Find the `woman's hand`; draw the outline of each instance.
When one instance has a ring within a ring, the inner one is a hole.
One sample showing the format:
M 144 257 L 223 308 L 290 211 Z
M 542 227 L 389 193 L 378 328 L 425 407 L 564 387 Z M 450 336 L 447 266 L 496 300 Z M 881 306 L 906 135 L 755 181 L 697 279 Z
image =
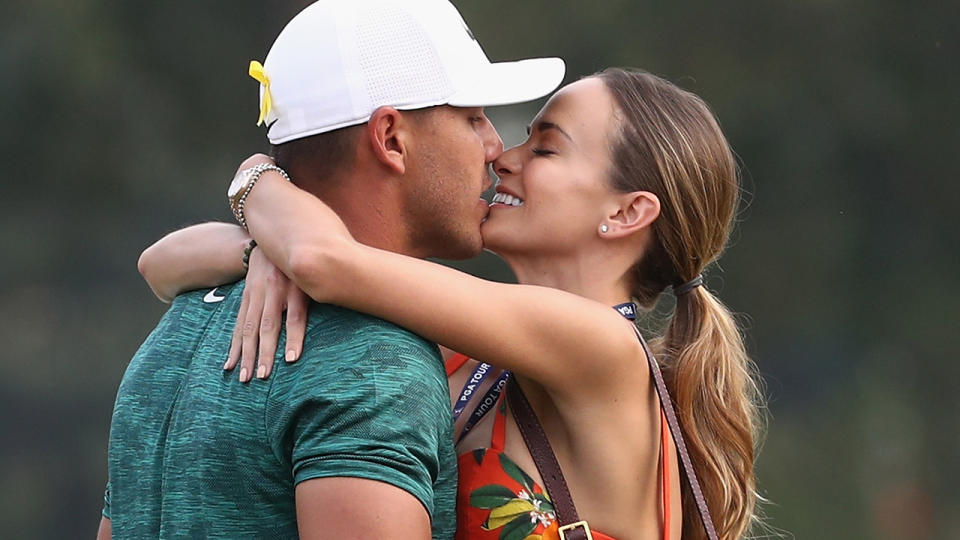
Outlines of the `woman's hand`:
M 232 370 L 240 359 L 241 367 L 239 377 L 240 382 L 248 382 L 253 377 L 255 361 L 259 358 L 256 376 L 261 379 L 267 378 L 272 370 L 278 342 L 283 311 L 286 311 L 286 337 L 284 357 L 288 363 L 298 359 L 302 350 L 310 298 L 304 293 L 267 259 L 262 249 L 254 249 L 251 254 L 246 282 L 227 361 L 224 366 L 224 370 Z
M 260 153 L 257 153 L 250 156 L 243 161 L 237 169 L 237 173 L 262 164 L 275 164 L 274 160 L 268 155 Z

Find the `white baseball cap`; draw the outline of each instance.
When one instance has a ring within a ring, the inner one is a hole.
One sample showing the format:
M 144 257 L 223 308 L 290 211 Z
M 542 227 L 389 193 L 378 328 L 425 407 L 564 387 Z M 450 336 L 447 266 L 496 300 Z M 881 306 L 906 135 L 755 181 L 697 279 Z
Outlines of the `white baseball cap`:
M 309 6 L 292 19 L 277 37 L 263 65 L 251 61 L 251 75 L 260 81 L 261 119 L 267 123 L 269 142 L 276 144 L 366 122 L 378 107 L 391 106 L 404 111 L 445 104 L 464 107 L 490 106 L 524 102 L 544 96 L 556 88 L 564 76 L 565 64 L 560 58 L 543 58 L 497 63 L 490 62 L 455 7 L 447 0 L 321 0 Z

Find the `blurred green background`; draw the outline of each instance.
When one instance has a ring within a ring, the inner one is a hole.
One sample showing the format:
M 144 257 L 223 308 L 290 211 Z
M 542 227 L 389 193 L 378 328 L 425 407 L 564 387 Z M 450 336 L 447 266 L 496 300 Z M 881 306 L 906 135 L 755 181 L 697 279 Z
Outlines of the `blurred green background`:
M 789 536 L 808 539 L 960 539 L 960 405 L 955 277 L 960 276 L 956 208 L 959 201 L 958 2 L 861 1 L 585 2 L 455 1 L 492 60 L 559 54 L 568 62 L 568 81 L 610 65 L 645 67 L 703 96 L 713 106 L 742 162 L 747 200 L 728 253 L 709 274 L 708 285 L 741 314 L 751 350 L 766 380 L 772 420 L 757 467 L 769 523 Z M 0 131 L 5 174 L 0 184 L 0 411 L 0 529 L 4 538 L 91 538 L 99 520 L 110 415 L 115 391 L 129 358 L 165 309 L 140 279 L 134 264 L 142 248 L 175 227 L 211 219 L 228 220 L 223 190 L 241 158 L 266 148 L 257 118 L 257 85 L 245 74 L 249 59 L 262 59 L 282 25 L 308 2 L 126 2 L 37 0 L 7 3 L 0 33 L 0 98 L 6 128 Z M 542 103 L 488 110 L 507 144 L 522 141 L 523 127 Z M 469 267 L 487 276 L 505 277 L 503 267 L 487 256 Z

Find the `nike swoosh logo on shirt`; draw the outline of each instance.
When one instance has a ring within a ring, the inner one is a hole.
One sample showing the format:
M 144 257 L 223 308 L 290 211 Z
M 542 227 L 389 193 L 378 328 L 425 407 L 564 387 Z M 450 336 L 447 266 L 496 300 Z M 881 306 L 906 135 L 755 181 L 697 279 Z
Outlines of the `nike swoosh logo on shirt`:
M 208 292 L 203 298 L 203 302 L 208 303 L 216 303 L 221 301 L 225 299 L 225 296 L 216 296 L 216 292 L 218 288 L 214 288 L 214 289 Z

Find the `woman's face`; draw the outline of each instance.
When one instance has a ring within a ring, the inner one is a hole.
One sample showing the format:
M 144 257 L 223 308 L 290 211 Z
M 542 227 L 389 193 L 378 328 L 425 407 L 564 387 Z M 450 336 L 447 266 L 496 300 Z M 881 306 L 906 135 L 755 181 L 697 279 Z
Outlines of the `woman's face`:
M 528 128 L 529 136 L 525 143 L 505 151 L 492 165 L 500 180 L 487 219 L 481 229 L 485 247 L 502 255 L 560 255 L 574 252 L 588 242 L 597 240 L 600 226 L 618 195 L 609 185 L 608 173 L 611 166 L 611 139 L 615 107 L 613 99 L 603 82 L 595 78 L 588 78 L 568 85 L 553 95 Z

